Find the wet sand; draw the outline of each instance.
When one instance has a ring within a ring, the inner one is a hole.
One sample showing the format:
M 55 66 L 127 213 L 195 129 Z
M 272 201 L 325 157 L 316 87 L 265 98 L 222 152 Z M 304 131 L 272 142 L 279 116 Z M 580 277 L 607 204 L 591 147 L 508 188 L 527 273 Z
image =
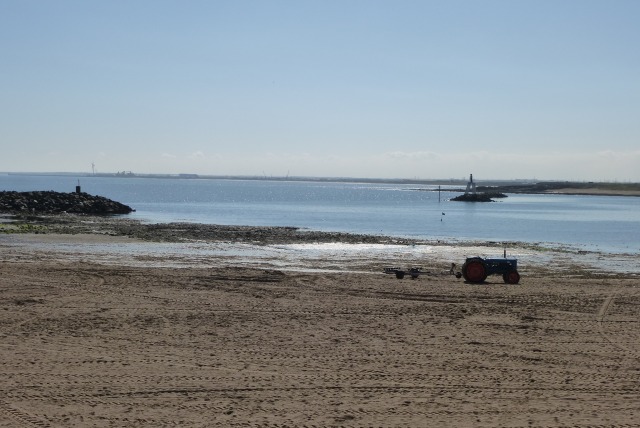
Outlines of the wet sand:
M 459 261 L 463 254 L 484 249 L 433 242 L 427 254 L 404 242 L 406 249 L 388 255 L 385 238 L 325 237 L 291 238 L 292 229 L 244 229 L 235 240 L 233 228 L 217 227 L 223 239 L 214 238 L 215 227 L 206 227 L 192 236 L 179 231 L 120 233 L 126 225 L 77 218 L 66 225 L 47 226 L 47 234 L 0 235 L 0 348 L 2 371 L 0 394 L 0 427 L 153 427 L 166 426 L 363 427 L 436 426 L 459 427 L 640 427 L 640 287 L 638 274 L 593 269 L 583 264 L 581 255 L 568 253 L 551 264 L 540 249 L 512 247 L 519 258 L 522 283 L 506 286 L 499 277 L 489 277 L 486 284 L 470 285 L 446 273 L 448 260 Z M 413 265 L 419 262 L 429 274 L 403 281 L 382 273 L 384 265 Z M 308 256 L 314 247 L 339 249 Z M 351 245 L 365 245 L 362 253 L 347 252 Z M 499 245 L 489 246 L 487 253 L 502 251 Z M 201 245 L 218 250 L 202 254 Z

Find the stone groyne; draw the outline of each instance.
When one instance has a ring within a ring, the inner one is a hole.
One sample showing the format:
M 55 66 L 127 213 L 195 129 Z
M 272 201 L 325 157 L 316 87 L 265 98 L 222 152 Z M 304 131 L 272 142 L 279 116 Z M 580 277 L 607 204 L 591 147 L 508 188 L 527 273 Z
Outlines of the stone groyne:
M 452 201 L 475 202 L 495 202 L 492 198 L 505 198 L 508 196 L 501 193 L 495 192 L 491 192 L 485 193 L 482 192 L 478 193 L 466 193 L 455 197 L 451 199 Z
M 124 214 L 128 214 L 134 211 L 131 207 L 104 197 L 91 195 L 83 192 L 77 193 L 66 193 L 50 191 L 33 191 L 27 192 L 5 191 L 0 191 L 0 213 L 19 214 L 56 214 L 65 213 L 99 215 Z

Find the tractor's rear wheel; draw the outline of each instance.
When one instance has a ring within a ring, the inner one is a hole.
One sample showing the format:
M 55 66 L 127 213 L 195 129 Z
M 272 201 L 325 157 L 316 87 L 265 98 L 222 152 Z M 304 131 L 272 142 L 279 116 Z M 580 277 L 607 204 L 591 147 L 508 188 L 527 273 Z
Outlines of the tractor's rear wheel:
M 518 284 L 520 279 L 520 274 L 516 271 L 515 270 L 503 274 L 503 279 L 505 283 L 510 284 Z
M 469 260 L 462 265 L 462 275 L 466 281 L 474 283 L 481 283 L 485 281 L 487 276 L 486 268 L 483 260 L 478 258 Z
M 405 274 L 404 271 L 396 271 L 395 275 L 397 279 L 403 279 Z

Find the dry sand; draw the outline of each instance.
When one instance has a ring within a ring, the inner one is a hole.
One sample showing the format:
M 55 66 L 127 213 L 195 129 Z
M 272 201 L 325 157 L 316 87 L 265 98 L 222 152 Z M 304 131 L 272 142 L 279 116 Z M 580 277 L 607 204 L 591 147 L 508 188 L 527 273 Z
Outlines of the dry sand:
M 221 426 L 290 427 L 640 427 L 640 293 L 639 276 L 582 268 L 576 255 L 565 255 L 558 264 L 548 265 L 534 253 L 519 259 L 522 281 L 518 286 L 505 285 L 499 277 L 490 277 L 484 285 L 471 285 L 443 272 L 446 257 L 424 262 L 431 274 L 403 281 L 382 273 L 384 264 L 417 263 L 410 250 L 385 258 L 381 254 L 351 258 L 338 250 L 328 258 L 290 257 L 313 247 L 262 247 L 272 258 L 229 243 L 207 243 L 220 249 L 233 246 L 234 252 L 202 255 L 201 250 L 171 252 L 161 245 L 111 236 L 97 235 L 0 235 L 0 351 L 2 370 L 0 394 L 0 427 L 198 427 Z M 448 246 L 435 247 L 432 254 L 459 255 Z M 120 257 L 115 257 L 113 248 L 120 248 Z M 307 261 L 313 269 L 302 269 Z

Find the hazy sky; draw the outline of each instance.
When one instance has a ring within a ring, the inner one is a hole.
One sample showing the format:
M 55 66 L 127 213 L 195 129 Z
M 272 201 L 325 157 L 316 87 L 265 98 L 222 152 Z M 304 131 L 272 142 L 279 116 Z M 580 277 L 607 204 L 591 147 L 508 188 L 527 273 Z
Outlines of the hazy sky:
M 66 0 L 0 0 L 0 171 L 51 171 L 90 172 L 93 161 L 97 172 L 173 173 L 414 178 L 461 178 L 473 173 L 476 178 L 524 178 L 621 181 L 640 181 L 640 0 L 429 1 L 321 0 L 262 1 Z

